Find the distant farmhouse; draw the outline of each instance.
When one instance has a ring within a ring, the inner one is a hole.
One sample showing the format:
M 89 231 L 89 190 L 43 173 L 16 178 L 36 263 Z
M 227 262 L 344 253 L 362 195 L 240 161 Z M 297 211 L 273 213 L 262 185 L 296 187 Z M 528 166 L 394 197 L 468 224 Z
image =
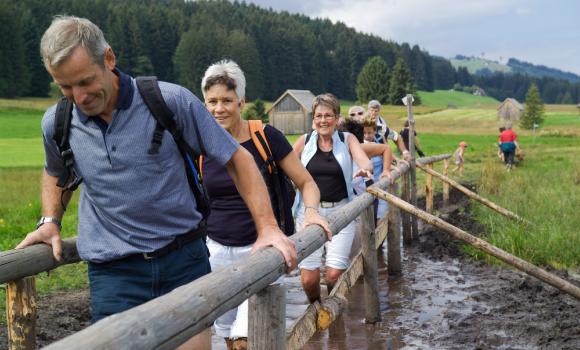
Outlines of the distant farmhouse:
M 497 115 L 498 120 L 502 120 L 504 124 L 512 124 L 520 119 L 523 112 L 524 108 L 516 99 L 512 98 L 506 98 L 500 105 L 498 108 Z
M 287 90 L 278 98 L 267 112 L 270 124 L 285 134 L 303 134 L 312 131 L 312 103 L 315 97 L 309 90 Z
M 484 89 L 483 89 L 479 87 L 476 87 L 478 88 L 474 90 L 473 95 L 478 96 L 487 96 L 487 95 Z

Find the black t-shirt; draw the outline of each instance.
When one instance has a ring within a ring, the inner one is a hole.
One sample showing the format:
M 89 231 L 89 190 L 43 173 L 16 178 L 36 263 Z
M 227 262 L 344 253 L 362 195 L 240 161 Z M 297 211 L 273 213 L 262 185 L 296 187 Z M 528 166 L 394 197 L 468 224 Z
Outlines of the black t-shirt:
M 225 167 L 221 166 L 217 161 L 209 158 L 203 160 L 202 169 L 203 177 L 210 199 L 210 206 L 211 210 L 207 225 L 208 236 L 213 240 L 221 244 L 229 246 L 243 246 L 253 244 L 257 236 L 255 225 L 250 212 L 235 186 Z M 275 128 L 268 125 L 263 129 L 275 161 L 279 162 L 292 152 L 292 148 L 283 134 Z M 285 205 L 286 219 L 286 228 L 281 230 L 291 236 L 294 232 L 294 223 L 292 219 L 290 196 L 286 188 L 282 185 L 282 194 Z M 264 162 L 252 140 L 251 139 L 240 144 L 253 155 L 259 169 L 263 168 Z M 270 181 L 266 181 L 270 194 L 270 199 L 275 195 Z M 277 218 L 279 212 L 277 201 L 273 200 L 272 205 Z M 280 183 L 284 184 L 284 172 L 278 166 Z
M 308 163 L 306 168 L 312 176 L 316 183 L 320 191 L 321 201 L 334 202 L 338 202 L 348 197 L 347 190 L 342 171 L 340 165 L 333 155 L 332 151 L 324 152 L 318 148 L 315 154 Z
M 409 147 L 409 128 L 405 128 L 401 130 L 399 134 L 403 139 L 405 145 L 408 151 Z M 415 136 L 417 135 L 416 131 L 414 131 Z

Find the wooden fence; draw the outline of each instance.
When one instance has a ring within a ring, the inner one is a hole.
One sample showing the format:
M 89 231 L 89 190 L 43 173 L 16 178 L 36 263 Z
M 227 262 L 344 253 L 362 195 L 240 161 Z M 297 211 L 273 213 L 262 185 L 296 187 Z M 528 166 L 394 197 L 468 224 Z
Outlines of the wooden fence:
M 333 233 L 339 232 L 342 228 L 362 214 L 363 220 L 362 250 L 354 259 L 350 267 L 341 277 L 332 292 L 322 305 L 317 303 L 310 306 L 302 317 L 297 320 L 289 334 L 285 334 L 284 316 L 271 320 L 272 312 L 264 312 L 262 305 L 277 306 L 281 311 L 284 307 L 284 293 L 280 293 L 280 286 L 269 286 L 286 272 L 283 256 L 274 248 L 263 249 L 241 263 L 212 273 L 156 299 L 127 311 L 109 317 L 81 331 L 50 345 L 46 349 L 61 349 L 80 348 L 103 349 L 117 348 L 130 349 L 172 349 L 199 332 L 211 326 L 215 319 L 251 296 L 251 307 L 249 341 L 253 349 L 301 348 L 316 330 L 327 327 L 340 313 L 346 301 L 346 294 L 362 273 L 365 279 L 366 321 L 373 323 L 380 320 L 378 292 L 377 249 L 388 234 L 388 266 L 390 274 L 399 274 L 401 269 L 399 212 L 397 206 L 391 206 L 386 220 L 375 230 L 373 208 L 374 196 L 366 192 L 327 218 Z M 0 253 L 0 283 L 7 283 L 7 309 L 10 349 L 29 349 L 35 347 L 35 331 L 36 309 L 34 275 L 56 268 L 61 265 L 80 261 L 75 247 L 76 239 L 72 238 L 64 241 L 62 262 L 53 261 L 51 247 L 41 244 Z M 293 235 L 300 261 L 323 245 L 326 239 L 322 229 L 312 225 Z M 409 177 L 409 163 L 403 162 L 391 171 L 390 179 L 384 179 L 374 186 L 383 189 L 389 188 L 390 193 L 397 193 L 396 181 L 400 176 Z M 449 158 L 448 154 L 416 160 L 420 164 L 425 165 Z M 273 324 L 277 324 L 278 332 L 271 332 Z M 269 336 L 263 336 L 266 328 Z

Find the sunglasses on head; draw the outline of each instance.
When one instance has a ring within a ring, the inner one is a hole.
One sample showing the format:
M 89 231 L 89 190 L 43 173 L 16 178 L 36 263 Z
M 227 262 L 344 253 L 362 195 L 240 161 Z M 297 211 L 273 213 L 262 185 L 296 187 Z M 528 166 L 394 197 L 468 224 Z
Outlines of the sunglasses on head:
M 354 113 L 352 113 L 348 114 L 352 117 L 356 116 L 354 115 L 359 115 L 361 116 L 365 113 L 362 111 Z

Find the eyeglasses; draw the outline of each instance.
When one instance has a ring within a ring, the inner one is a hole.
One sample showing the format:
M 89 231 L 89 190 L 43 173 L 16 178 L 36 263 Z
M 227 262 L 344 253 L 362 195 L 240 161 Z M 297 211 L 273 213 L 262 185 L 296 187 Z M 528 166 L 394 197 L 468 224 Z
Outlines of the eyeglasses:
M 349 117 L 353 117 L 357 115 L 361 116 L 364 115 L 364 111 L 359 111 L 361 112 L 352 113 L 348 114 L 351 116 Z
M 324 118 L 326 121 L 331 120 L 335 118 L 335 116 L 330 114 L 326 114 L 324 115 L 315 115 L 314 118 L 316 120 L 320 120 Z

